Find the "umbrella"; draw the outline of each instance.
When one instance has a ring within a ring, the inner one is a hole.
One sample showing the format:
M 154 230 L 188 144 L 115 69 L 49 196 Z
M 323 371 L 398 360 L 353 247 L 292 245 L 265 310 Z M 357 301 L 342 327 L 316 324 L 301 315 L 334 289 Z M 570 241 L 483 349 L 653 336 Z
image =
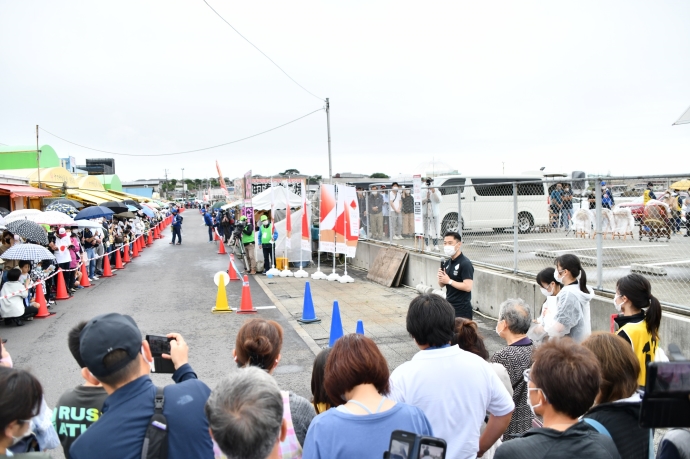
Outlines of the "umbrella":
M 145 206 L 151 209 L 155 210 L 160 208 L 161 207 L 157 204 L 153 202 L 147 202 L 142 205 Z
M 83 208 L 85 206 L 79 202 L 78 201 L 65 198 L 60 198 L 55 200 L 50 203 L 49 207 L 55 204 L 65 204 L 73 207 L 77 209 Z
M 76 220 L 74 226 L 75 226 L 79 227 L 77 228 L 90 228 L 94 229 L 99 228 L 103 228 L 102 224 L 91 220 Z
M 135 218 L 135 216 L 132 212 L 128 211 L 124 212 L 122 212 L 114 215 L 115 217 L 128 219 L 131 218 Z
M 98 206 L 105 207 L 106 207 L 110 209 L 116 214 L 126 212 L 128 211 L 127 205 L 121 202 L 115 201 L 110 201 L 102 203 Z
M 12 212 L 5 217 L 6 224 L 11 222 L 22 219 L 30 219 L 30 217 L 36 215 L 41 214 L 41 211 L 36 209 L 23 209 L 17 210 Z
M 147 207 L 142 207 L 141 212 L 150 218 L 155 218 L 155 214 L 152 210 Z
M 132 206 L 136 208 L 137 209 L 141 209 L 142 207 L 139 203 L 131 199 L 126 199 L 122 201 L 124 202 L 123 203 L 129 206 Z
M 5 216 L 9 214 L 10 212 L 9 210 L 3 207 L 0 207 L 0 216 L 4 217 Z
M 11 222 L 6 225 L 8 230 L 12 233 L 20 236 L 29 241 L 32 241 L 42 245 L 47 245 L 48 243 L 47 233 L 40 225 L 32 221 L 26 220 L 19 220 L 17 221 Z
M 74 218 L 74 220 L 93 219 L 93 218 L 110 217 L 115 213 L 110 208 L 99 206 L 94 206 L 92 207 L 88 207 L 80 211 Z
M 222 201 L 214 204 L 211 208 L 213 210 L 219 209 L 223 206 L 227 204 L 226 202 L 222 202 Z
M 61 226 L 70 226 L 74 224 L 74 219 L 64 213 L 53 210 L 43 212 L 41 215 L 30 218 L 30 220 L 40 224 L 54 225 Z
M 690 189 L 690 180 L 688 179 L 684 179 L 671 184 L 670 187 L 671 189 L 686 190 Z
M 5 251 L 2 255 L 2 259 L 15 260 L 21 260 L 38 261 L 50 259 L 55 259 L 54 255 L 49 250 L 39 245 L 26 243 L 28 244 L 16 244 Z
M 130 212 L 136 212 L 141 209 L 129 204 L 126 204 L 127 207 Z
M 61 212 L 73 218 L 78 212 L 77 208 L 71 205 L 64 203 L 60 202 L 60 203 L 53 202 L 46 207 L 46 211 L 54 211 Z

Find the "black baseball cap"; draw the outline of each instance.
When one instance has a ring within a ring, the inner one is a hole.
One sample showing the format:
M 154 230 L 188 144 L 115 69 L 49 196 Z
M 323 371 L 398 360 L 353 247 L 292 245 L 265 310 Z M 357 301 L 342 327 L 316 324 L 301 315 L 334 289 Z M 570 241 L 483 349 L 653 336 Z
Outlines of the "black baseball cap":
M 142 338 L 141 333 L 132 317 L 115 313 L 100 315 L 90 320 L 80 333 L 80 351 L 81 357 L 86 366 L 95 377 L 105 377 L 123 368 L 139 356 L 142 345 Z M 103 361 L 106 355 L 113 351 L 119 349 L 125 351 L 129 357 L 111 368 L 105 368 Z

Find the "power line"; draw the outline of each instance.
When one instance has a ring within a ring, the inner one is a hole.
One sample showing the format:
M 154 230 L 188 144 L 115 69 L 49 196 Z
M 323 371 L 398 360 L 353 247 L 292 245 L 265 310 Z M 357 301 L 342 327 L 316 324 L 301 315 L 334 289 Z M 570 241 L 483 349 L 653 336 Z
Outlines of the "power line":
M 246 41 L 258 51 L 272 63 L 283 73 L 292 81 L 298 86 L 306 92 L 320 100 L 324 102 L 324 99 L 314 94 L 308 90 L 294 79 L 274 61 L 243 35 L 222 16 L 205 0 L 203 0 L 206 5 L 241 37 Z
M 193 153 L 217 148 L 229 145 L 253 138 L 278 129 L 293 123 L 309 116 L 317 112 L 324 110 L 324 108 L 320 108 L 300 117 L 270 129 L 242 138 L 228 142 L 216 145 L 193 150 L 172 153 L 150 154 L 136 154 L 116 152 L 109 151 L 93 148 L 73 142 L 48 131 L 42 127 L 39 128 L 46 133 L 51 135 L 63 141 L 79 147 L 98 152 L 115 155 L 139 157 L 153 157 L 179 155 Z

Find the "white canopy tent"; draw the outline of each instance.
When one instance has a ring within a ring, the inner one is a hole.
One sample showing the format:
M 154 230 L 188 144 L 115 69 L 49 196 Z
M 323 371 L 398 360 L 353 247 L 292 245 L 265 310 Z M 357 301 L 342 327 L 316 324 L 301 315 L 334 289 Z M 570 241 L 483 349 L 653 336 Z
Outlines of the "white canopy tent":
M 688 108 L 685 112 L 673 125 L 690 124 L 690 108 Z
M 271 196 L 273 192 L 274 209 L 286 209 L 286 197 L 289 197 L 290 207 L 297 208 L 302 206 L 302 198 L 288 189 L 280 185 L 275 185 L 274 187 L 266 189 L 252 198 L 252 202 L 254 210 L 271 210 Z

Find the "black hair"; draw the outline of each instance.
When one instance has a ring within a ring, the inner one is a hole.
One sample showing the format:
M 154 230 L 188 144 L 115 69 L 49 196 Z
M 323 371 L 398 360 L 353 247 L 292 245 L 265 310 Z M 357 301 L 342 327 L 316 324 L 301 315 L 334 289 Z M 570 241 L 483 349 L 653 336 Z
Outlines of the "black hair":
M 617 280 L 616 287 L 619 294 L 626 297 L 630 300 L 634 307 L 640 310 L 644 308 L 648 308 L 645 315 L 646 329 L 656 341 L 658 338 L 658 334 L 662 313 L 660 302 L 651 292 L 651 284 L 645 277 L 639 274 L 633 273 L 621 278 Z
M 18 268 L 13 268 L 8 272 L 7 276 L 7 280 L 11 282 L 15 282 L 18 281 L 21 275 L 22 274 L 20 269 Z
M 71 353 L 78 365 L 82 368 L 86 367 L 86 365 L 83 361 L 81 357 L 80 350 L 80 334 L 83 329 L 87 324 L 87 321 L 82 321 L 68 331 L 68 346 Z
M 27 260 L 21 260 L 18 265 L 21 270 L 24 266 L 29 265 L 30 268 L 31 266 L 31 262 Z
M 587 279 L 585 271 L 582 268 L 580 260 L 576 255 L 570 254 L 565 254 L 556 258 L 555 262 L 556 266 L 560 266 L 561 269 L 568 270 L 573 277 L 576 278 L 580 275 L 579 286 L 582 293 L 589 293 L 587 286 Z
M 544 284 L 548 285 L 552 282 L 557 284 L 562 289 L 563 285 L 555 280 L 555 268 L 551 267 L 547 267 L 539 272 L 536 277 L 536 281 L 540 287 Z
M 40 383 L 35 376 L 24 370 L 0 366 L 0 392 L 3 396 L 0 399 L 0 428 L 4 431 L 7 426 L 15 421 L 19 422 L 30 419 L 38 415 L 43 397 L 43 391 Z
M 455 312 L 452 305 L 445 299 L 438 295 L 434 294 L 421 294 L 412 300 L 409 306 L 406 319 L 406 329 L 419 345 L 427 345 L 435 347 L 441 346 L 449 343 L 453 337 L 455 326 Z
M 317 414 L 320 414 L 319 404 L 326 404 L 329 408 L 335 405 L 328 396 L 324 387 L 325 369 L 328 356 L 330 352 L 331 348 L 326 348 L 317 355 L 314 361 L 311 380 L 312 404 L 313 404 Z
M 651 188 L 653 187 L 653 183 L 652 182 L 648 182 L 647 187 Z
M 120 368 L 107 376 L 97 377 L 97 379 L 102 383 L 111 386 L 118 386 L 134 379 L 138 373 L 140 367 L 139 358 L 131 359 L 126 351 L 122 349 L 116 349 L 105 355 L 102 362 L 107 369 L 119 367 Z M 125 360 L 132 360 L 125 364 Z
M 51 265 L 52 264 L 51 260 L 48 259 L 40 261 L 42 269 L 48 269 Z
M 456 241 L 460 242 L 462 241 L 462 237 L 461 236 L 458 232 L 449 231 L 444 234 L 444 238 L 449 236 L 453 237 Z
M 398 182 L 394 182 L 390 185 L 393 186 L 397 186 L 395 185 L 399 186 Z

